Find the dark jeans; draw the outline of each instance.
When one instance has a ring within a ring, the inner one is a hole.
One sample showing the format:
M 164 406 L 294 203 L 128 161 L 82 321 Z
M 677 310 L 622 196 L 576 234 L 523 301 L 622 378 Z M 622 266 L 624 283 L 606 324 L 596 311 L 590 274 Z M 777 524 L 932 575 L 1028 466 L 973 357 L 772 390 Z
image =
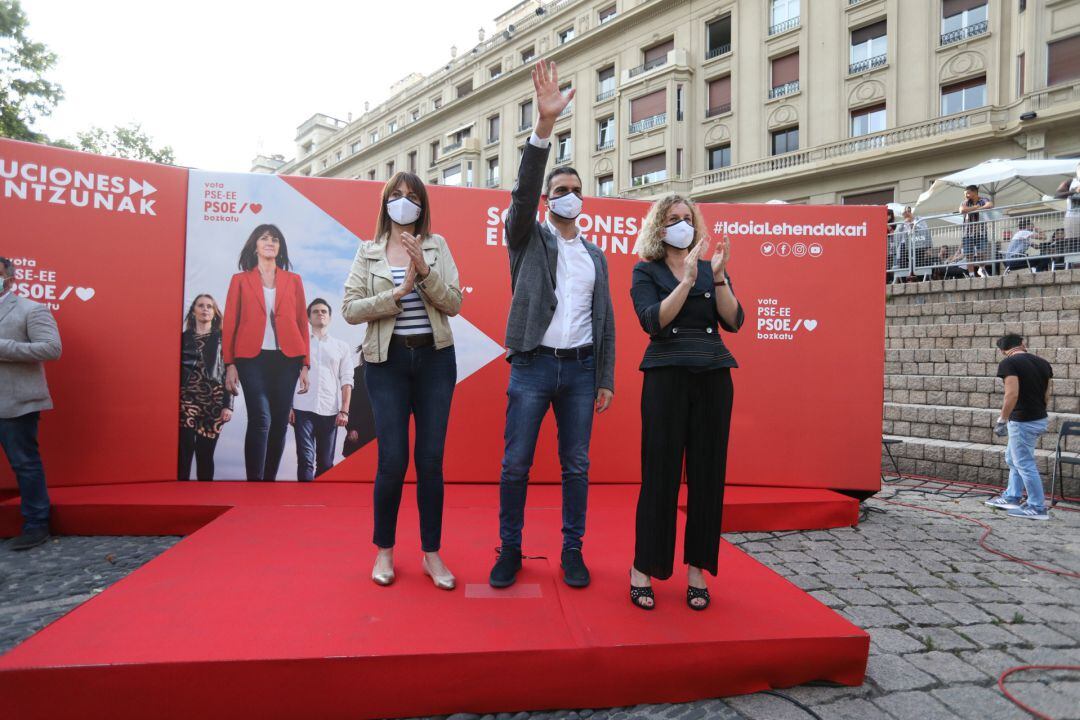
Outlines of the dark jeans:
M 40 412 L 33 412 L 14 418 L 0 418 L 0 444 L 16 477 L 21 497 L 21 509 L 24 519 L 24 530 L 48 528 L 50 504 L 43 467 L 40 456 L 37 439 Z
M 728 441 L 733 398 L 733 387 L 729 368 L 695 373 L 684 367 L 662 367 L 645 370 L 641 403 L 642 423 L 642 481 L 637 508 L 634 565 L 641 573 L 664 580 L 672 576 L 675 551 L 679 488 L 685 461 L 687 489 L 687 516 L 684 541 L 684 562 L 716 575 L 720 542 Z
M 180 441 L 178 475 L 178 480 L 190 480 L 192 461 L 195 461 L 197 479 L 201 481 L 209 481 L 214 479 L 215 466 L 214 461 L 214 454 L 218 438 L 208 438 L 197 433 L 195 429 L 180 427 Z
M 326 416 L 307 411 L 294 410 L 295 418 L 294 428 L 297 457 L 297 480 L 302 481 L 310 481 L 333 467 L 336 439 L 336 415 Z
M 288 417 L 303 361 L 300 357 L 290 358 L 275 350 L 264 350 L 255 358 L 237 358 L 236 365 L 248 414 L 245 441 L 245 459 L 247 479 L 251 481 L 275 481 L 283 451 L 288 424 Z
M 365 382 L 373 410 L 378 448 L 378 464 L 374 490 L 374 526 L 373 541 L 379 548 L 391 548 L 395 545 L 397 520 L 405 474 L 409 463 L 409 420 L 411 415 L 415 421 L 416 437 L 414 453 L 417 478 L 417 499 L 420 521 L 421 546 L 424 552 L 435 552 L 440 549 L 443 506 L 443 460 L 449 413 L 457 376 L 456 357 L 453 346 L 437 350 L 432 346 L 409 348 L 392 344 L 383 363 L 365 363 Z
M 504 547 L 521 547 L 528 479 L 534 456 L 540 426 L 549 408 L 553 408 L 558 431 L 558 450 L 562 471 L 563 549 L 580 549 L 585 530 L 588 488 L 589 455 L 595 396 L 595 358 L 559 358 L 535 353 L 518 353 L 512 356 L 504 439 L 505 447 L 500 484 L 500 540 Z

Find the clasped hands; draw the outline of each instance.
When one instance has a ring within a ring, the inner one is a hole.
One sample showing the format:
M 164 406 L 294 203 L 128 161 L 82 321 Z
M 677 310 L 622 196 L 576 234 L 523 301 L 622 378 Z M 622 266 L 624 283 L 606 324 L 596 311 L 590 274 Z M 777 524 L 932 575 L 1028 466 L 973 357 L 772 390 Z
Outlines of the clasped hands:
M 399 300 L 406 295 L 413 291 L 417 277 L 422 280 L 428 276 L 430 268 L 423 256 L 421 241 L 410 233 L 402 232 L 400 236 L 402 245 L 410 257 L 410 262 L 403 282 L 393 292 L 395 300 Z

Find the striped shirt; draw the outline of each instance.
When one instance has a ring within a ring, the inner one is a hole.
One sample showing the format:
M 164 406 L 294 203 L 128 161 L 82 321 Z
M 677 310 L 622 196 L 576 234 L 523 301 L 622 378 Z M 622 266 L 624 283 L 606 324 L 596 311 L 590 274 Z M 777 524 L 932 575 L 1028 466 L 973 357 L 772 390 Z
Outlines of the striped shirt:
M 401 298 L 401 305 L 403 310 L 396 318 L 393 334 L 400 335 L 410 335 L 429 334 L 433 332 L 423 300 L 415 289 Z M 407 269 L 403 267 L 390 267 L 395 286 L 400 286 L 404 281 Z

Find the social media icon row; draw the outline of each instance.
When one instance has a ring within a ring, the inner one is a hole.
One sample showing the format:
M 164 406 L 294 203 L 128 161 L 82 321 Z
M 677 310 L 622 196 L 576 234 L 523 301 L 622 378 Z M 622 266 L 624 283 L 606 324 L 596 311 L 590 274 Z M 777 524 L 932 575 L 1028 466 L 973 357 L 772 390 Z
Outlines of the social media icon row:
M 795 257 L 820 257 L 823 253 L 823 247 L 818 243 L 812 243 L 808 244 L 801 242 L 794 243 L 765 241 L 761 246 L 761 253 L 767 257 L 773 256 L 784 257 L 794 256 Z

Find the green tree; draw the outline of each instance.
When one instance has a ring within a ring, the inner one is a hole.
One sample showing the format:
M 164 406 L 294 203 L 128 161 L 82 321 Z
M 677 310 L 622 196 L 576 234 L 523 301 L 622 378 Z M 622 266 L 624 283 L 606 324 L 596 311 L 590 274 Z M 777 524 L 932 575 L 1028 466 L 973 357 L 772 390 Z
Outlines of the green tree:
M 26 35 L 28 20 L 18 0 L 0 0 L 0 136 L 34 142 L 45 142 L 45 136 L 32 130 L 31 126 L 39 117 L 48 115 L 63 96 L 62 87 L 45 79 L 45 73 L 53 68 L 57 58 L 45 45 L 31 41 Z
M 141 125 L 133 123 L 126 126 L 117 126 L 111 131 L 95 126 L 84 132 L 76 133 L 77 140 L 74 144 L 74 149 L 128 159 L 139 160 L 171 165 L 175 164 L 175 155 L 171 146 L 165 146 L 158 149 L 153 148 L 153 139 L 141 129 Z

